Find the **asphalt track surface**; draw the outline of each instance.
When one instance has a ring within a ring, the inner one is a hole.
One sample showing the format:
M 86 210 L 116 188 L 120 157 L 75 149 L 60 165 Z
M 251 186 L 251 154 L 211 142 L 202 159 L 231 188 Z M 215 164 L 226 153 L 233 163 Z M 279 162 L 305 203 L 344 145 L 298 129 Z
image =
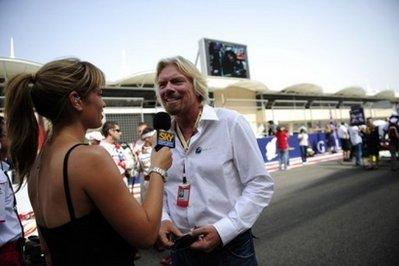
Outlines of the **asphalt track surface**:
M 379 169 L 368 171 L 354 166 L 350 163 L 343 164 L 337 161 L 325 162 L 272 173 L 275 183 L 275 191 L 271 204 L 263 212 L 257 221 L 253 229 L 253 234 L 258 238 L 254 240 L 259 265 L 399 265 L 399 171 L 391 171 L 386 159 L 382 161 Z M 136 265 L 159 265 L 160 260 L 168 252 L 159 252 L 154 249 L 140 251 L 142 258 L 136 261 Z

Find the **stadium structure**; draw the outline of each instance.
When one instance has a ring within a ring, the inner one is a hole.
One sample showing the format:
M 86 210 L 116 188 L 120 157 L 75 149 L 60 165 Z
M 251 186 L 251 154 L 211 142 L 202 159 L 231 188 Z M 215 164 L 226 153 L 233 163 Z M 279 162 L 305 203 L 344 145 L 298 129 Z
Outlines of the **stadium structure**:
M 302 126 L 307 126 L 310 130 L 322 127 L 332 120 L 337 122 L 349 120 L 349 111 L 352 106 L 362 106 L 366 117 L 372 117 L 376 119 L 384 119 L 392 114 L 399 99 L 393 90 L 384 90 L 372 96 L 367 95 L 363 87 L 350 87 L 344 88 L 335 93 L 324 93 L 322 88 L 315 84 L 304 83 L 291 86 L 279 91 L 270 90 L 266 85 L 258 81 L 247 79 L 212 77 L 208 78 L 210 104 L 216 107 L 226 107 L 237 111 L 245 116 L 258 137 L 262 137 L 268 121 L 274 121 L 274 124 L 284 124 L 291 132 L 295 132 Z M 153 115 L 163 109 L 156 97 L 155 72 L 141 72 L 113 82 L 108 82 L 103 90 L 103 98 L 107 105 L 104 111 L 106 120 L 114 120 L 119 123 L 124 133 L 122 137 L 123 141 L 128 142 L 136 138 L 136 127 L 139 122 L 145 121 L 151 124 Z M 6 82 L 15 75 L 21 73 L 29 73 L 33 74 L 43 65 L 28 60 L 0 57 L 0 111 L 4 110 L 4 87 Z

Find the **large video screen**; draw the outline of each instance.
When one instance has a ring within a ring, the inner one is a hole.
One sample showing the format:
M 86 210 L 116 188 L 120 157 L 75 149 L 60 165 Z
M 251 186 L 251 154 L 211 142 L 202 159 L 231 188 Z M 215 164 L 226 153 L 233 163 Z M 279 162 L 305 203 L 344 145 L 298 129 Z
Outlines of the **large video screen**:
M 202 59 L 203 71 L 209 76 L 231 77 L 238 78 L 250 78 L 249 71 L 247 49 L 246 45 L 209 39 L 201 39 L 200 44 L 203 53 Z
M 350 115 L 350 126 L 355 126 L 364 125 L 366 121 L 365 119 L 364 110 L 360 105 L 355 105 L 357 106 L 351 106 Z

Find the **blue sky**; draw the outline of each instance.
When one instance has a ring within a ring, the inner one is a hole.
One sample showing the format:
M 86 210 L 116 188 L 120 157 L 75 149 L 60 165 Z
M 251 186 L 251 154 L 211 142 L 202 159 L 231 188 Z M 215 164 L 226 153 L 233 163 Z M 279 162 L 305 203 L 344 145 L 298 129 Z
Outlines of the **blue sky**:
M 325 92 L 333 92 L 348 86 L 359 85 L 371 92 L 388 88 L 395 89 L 399 94 L 399 0 L 387 0 L 283 1 L 242 1 L 226 0 L 180 1 L 174 0 L 110 1 L 12 0 L 0 0 L 0 56 L 6 57 L 10 56 L 10 38 L 14 37 L 15 57 L 44 63 L 57 58 L 73 56 L 92 62 L 103 70 L 110 81 L 135 73 L 154 69 L 157 62 L 160 58 L 179 54 L 195 62 L 199 40 L 203 37 L 246 44 L 248 48 L 251 78 L 263 82 L 272 90 L 280 90 L 295 83 L 310 82 L 322 86 Z

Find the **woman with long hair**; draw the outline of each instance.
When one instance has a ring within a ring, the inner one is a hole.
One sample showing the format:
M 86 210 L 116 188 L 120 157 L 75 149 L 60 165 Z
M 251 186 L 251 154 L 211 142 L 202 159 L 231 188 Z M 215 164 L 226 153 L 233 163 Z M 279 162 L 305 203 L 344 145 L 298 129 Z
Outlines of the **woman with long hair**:
M 74 59 L 64 59 L 51 62 L 43 66 L 35 75 L 27 74 L 20 74 L 11 79 L 5 87 L 5 113 L 8 120 L 7 128 L 10 142 L 10 157 L 15 167 L 20 186 L 27 179 L 29 196 L 35 215 L 42 247 L 48 264 L 61 265 L 134 265 L 134 247 L 150 247 L 156 240 L 160 223 L 164 181 L 164 173 L 171 165 L 171 152 L 166 147 L 152 154 L 151 161 L 150 181 L 147 196 L 142 206 L 132 197 L 124 183 L 114 162 L 105 149 L 99 146 L 84 144 L 86 129 L 101 127 L 102 113 L 105 104 L 101 96 L 105 79 L 102 71 L 90 63 Z M 51 121 L 51 131 L 44 145 L 38 154 L 38 127 L 35 112 Z

